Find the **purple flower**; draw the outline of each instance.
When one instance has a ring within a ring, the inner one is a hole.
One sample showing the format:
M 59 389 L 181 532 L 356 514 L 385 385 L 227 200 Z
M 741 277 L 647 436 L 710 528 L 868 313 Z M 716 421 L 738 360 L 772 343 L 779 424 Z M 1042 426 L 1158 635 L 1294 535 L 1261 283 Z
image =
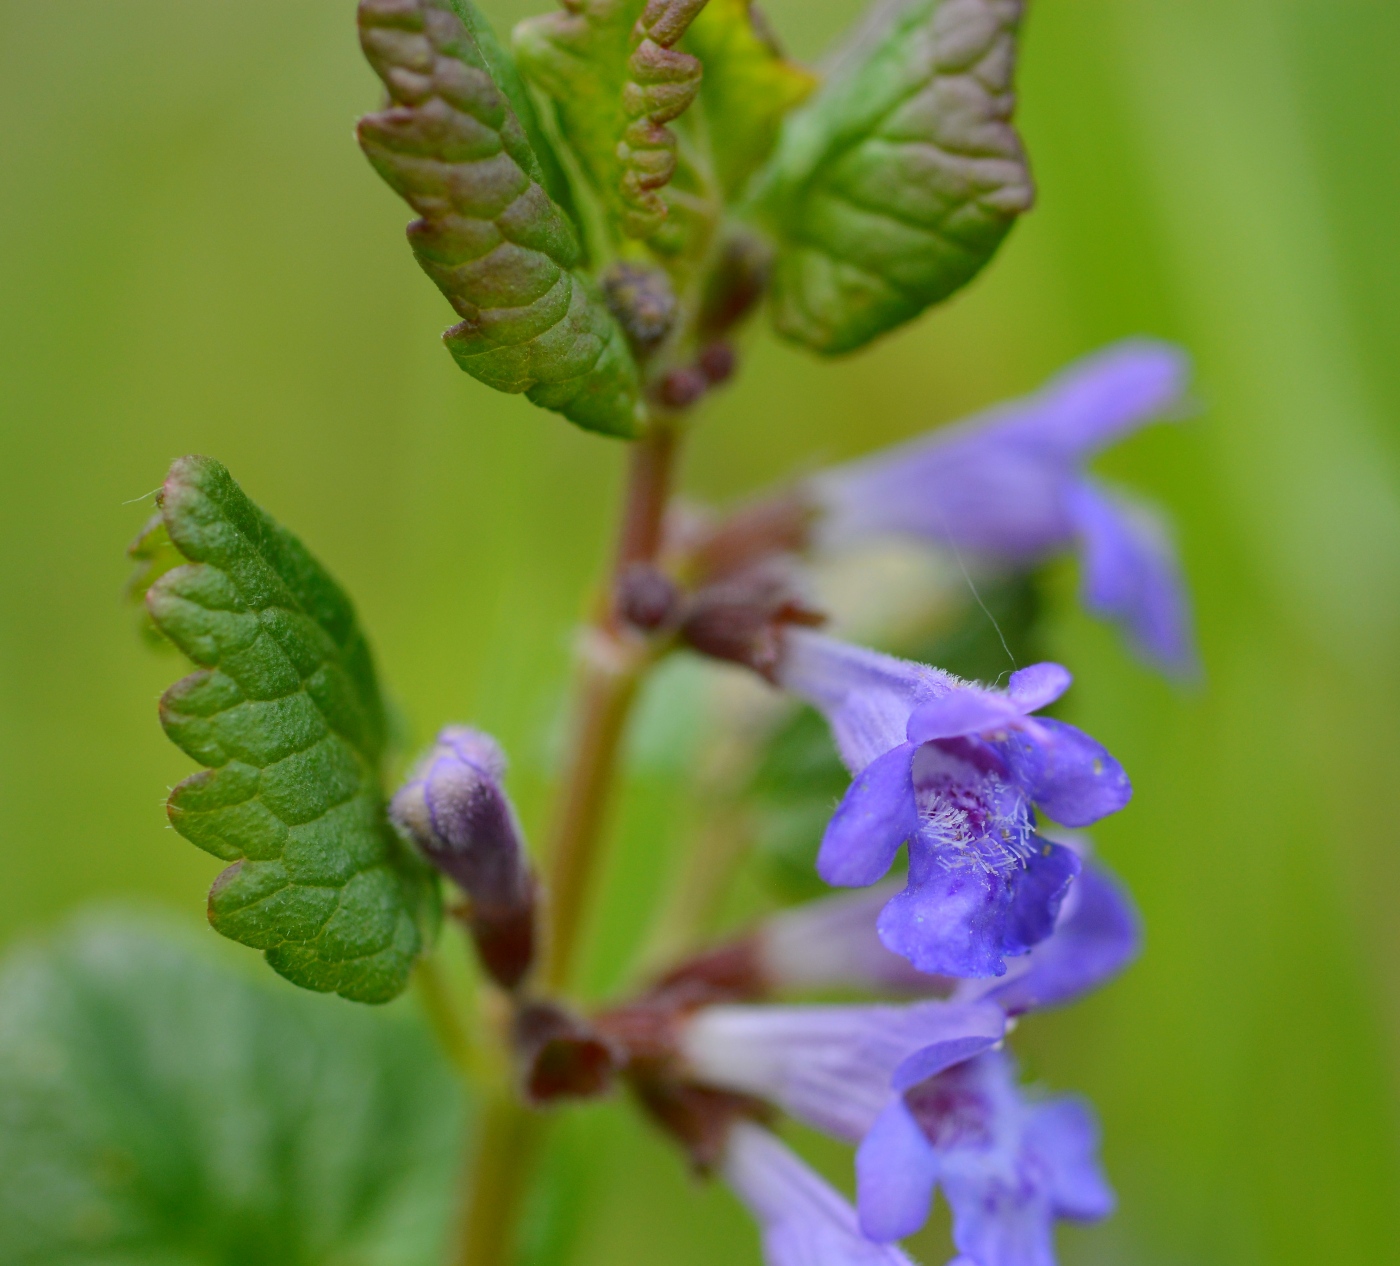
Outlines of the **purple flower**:
M 1082 597 L 1090 611 L 1119 623 L 1141 655 L 1173 675 L 1190 676 L 1197 670 L 1189 608 L 1179 567 L 1160 515 L 1139 503 L 1123 500 L 1085 473 L 1085 462 L 1109 443 L 1180 406 L 1189 367 L 1183 353 L 1167 344 L 1130 339 L 1077 362 L 1037 393 L 951 427 L 813 477 L 806 487 L 822 513 L 816 529 L 818 545 L 833 548 L 867 537 L 891 534 L 914 536 L 991 564 L 1030 567 L 1072 548 L 1079 551 L 1083 567 Z
M 1058 664 L 1037 664 L 1012 675 L 1006 693 L 989 690 L 938 671 L 796 629 L 787 632 L 776 674 L 779 684 L 818 707 L 826 716 L 841 755 L 856 776 L 827 828 L 817 862 L 821 878 L 837 886 L 870 886 L 887 874 L 901 845 L 909 843 L 908 884 L 883 909 L 877 927 L 883 943 L 923 972 L 963 977 L 1003 975 L 1006 958 L 1025 954 L 1052 931 L 1060 905 L 1081 864 L 1073 851 L 1037 835 L 1034 805 L 1065 826 L 1083 827 L 1125 806 L 1132 792 L 1126 774 L 1103 747 L 1074 727 L 1030 714 L 1061 696 L 1071 680 Z
M 755 941 L 763 980 L 775 990 L 826 990 L 848 988 L 927 995 L 949 992 L 952 981 L 918 971 L 908 960 L 890 951 L 879 938 L 876 925 L 879 912 L 900 887 L 898 880 L 888 880 L 862 892 L 835 895 L 793 906 L 768 917 L 756 930 Z
M 534 949 L 534 883 L 517 817 L 501 783 L 505 770 L 505 756 L 491 735 L 466 727 L 449 727 L 440 732 L 435 746 L 393 798 L 389 811 L 392 819 L 436 868 L 457 884 L 470 899 L 469 924 L 484 964 L 498 982 L 512 989 L 529 969 Z
M 688 1018 L 679 1034 L 678 1051 L 690 1077 L 702 1083 L 764 1099 L 816 1128 L 854 1143 L 863 1137 L 889 1102 L 892 1085 L 918 1081 L 998 1044 L 1006 1029 L 1006 1014 L 996 1003 L 930 1001 L 903 1005 L 823 1006 L 722 1005 L 701 1008 Z
M 856 1213 L 850 1204 L 766 1130 L 745 1120 L 732 1125 L 722 1167 L 725 1180 L 761 1224 L 764 1258 L 768 1266 L 913 1266 L 908 1257 L 894 1245 L 871 1242 L 859 1230 Z
M 1123 886 L 1108 870 L 1091 860 L 1083 860 L 1081 873 L 1061 905 L 1053 933 L 1025 955 L 1012 960 L 1004 977 L 957 980 L 921 972 L 884 946 L 877 933 L 877 918 L 882 907 L 898 891 L 898 881 L 886 881 L 864 892 L 833 896 L 785 910 L 765 920 L 755 937 L 764 979 L 777 990 L 859 988 L 929 995 L 950 993 L 955 1001 L 992 1001 L 1013 1016 L 1041 1007 L 1062 1005 L 1094 989 L 1125 968 L 1138 954 L 1141 942 L 1140 918 Z
M 1016 1089 L 1010 1059 L 992 1051 L 907 1088 L 889 1104 L 858 1149 L 856 1165 L 860 1227 L 869 1238 L 887 1242 L 915 1233 L 927 1219 L 935 1187 L 941 1184 L 953 1214 L 953 1239 L 959 1251 L 978 1266 L 1054 1266 L 1053 1227 L 1054 1219 L 1097 1220 L 1110 1214 L 1115 1201 L 1097 1162 L 1098 1128 L 1090 1108 L 1071 1097 L 1030 1103 Z
M 958 1001 L 993 1001 L 1013 1017 L 1034 1009 L 1063 1005 L 1095 989 L 1126 968 L 1140 952 L 1142 936 L 1140 916 L 1120 882 L 1102 866 L 1087 861 L 1065 900 L 1053 935 L 1040 943 L 1027 955 L 1010 963 L 1007 975 L 997 980 L 962 981 L 953 996 Z

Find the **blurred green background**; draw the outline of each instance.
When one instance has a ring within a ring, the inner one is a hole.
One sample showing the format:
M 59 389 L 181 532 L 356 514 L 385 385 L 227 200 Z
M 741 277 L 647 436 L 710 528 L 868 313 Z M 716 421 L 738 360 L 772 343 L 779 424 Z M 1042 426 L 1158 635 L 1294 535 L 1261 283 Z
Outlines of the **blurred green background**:
M 858 453 L 1033 386 L 1073 355 L 1137 331 L 1181 340 L 1197 357 L 1200 416 L 1138 437 L 1105 459 L 1104 469 L 1172 507 L 1197 598 L 1208 684 L 1177 694 L 1129 662 L 1112 636 L 1074 610 L 1072 571 L 1057 576 L 1052 648 L 1078 675 L 1069 715 L 1104 740 L 1134 775 L 1137 801 L 1095 835 L 1145 908 L 1149 951 L 1128 978 L 1073 1011 L 1028 1022 L 1017 1039 L 1034 1076 L 1095 1098 L 1122 1210 L 1107 1226 L 1065 1236 L 1067 1262 L 1176 1266 L 1400 1262 L 1400 857 L 1391 794 L 1400 747 L 1400 117 L 1400 7 L 1382 0 L 1036 0 L 1024 49 L 1021 114 L 1042 201 L 985 276 L 950 306 L 853 361 L 820 365 L 758 333 L 741 383 L 717 398 L 688 455 L 686 488 L 722 498 L 816 461 Z M 94 898 L 139 894 L 198 919 L 216 864 L 165 829 L 161 797 L 189 768 L 159 732 L 153 704 L 177 663 L 142 646 L 119 599 L 131 538 L 171 457 L 194 450 L 219 456 L 259 501 L 306 539 L 353 592 L 416 741 L 450 718 L 478 722 L 504 739 L 527 822 L 537 830 L 571 637 L 609 534 L 622 450 L 461 376 L 436 340 L 450 313 L 403 245 L 404 210 L 356 152 L 350 125 L 378 96 L 356 49 L 351 0 L 0 0 L 0 935 L 8 943 Z M 757 1261 L 755 1236 L 724 1192 L 696 1193 L 678 1161 L 628 1115 L 605 1107 L 575 1117 L 557 1154 L 581 1156 L 574 1263 Z M 646 747 L 621 814 L 593 951 L 593 983 L 604 988 L 639 934 L 634 908 L 663 878 L 685 829 L 685 768 Z M 856 12 L 855 0 L 769 0 L 769 12 L 795 53 L 813 58 Z M 540 4 L 487 0 L 502 28 Z

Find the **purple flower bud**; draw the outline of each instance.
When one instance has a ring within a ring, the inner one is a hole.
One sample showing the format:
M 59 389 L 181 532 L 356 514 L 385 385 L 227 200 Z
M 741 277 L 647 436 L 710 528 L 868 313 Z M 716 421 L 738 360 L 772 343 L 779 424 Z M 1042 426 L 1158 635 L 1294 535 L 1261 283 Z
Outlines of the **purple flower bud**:
M 664 375 L 657 389 L 660 402 L 671 408 L 678 409 L 689 407 L 698 401 L 709 388 L 711 382 L 699 368 L 687 366 L 671 370 Z
M 721 341 L 710 344 L 701 351 L 697 360 L 698 367 L 711 385 L 721 385 L 734 375 L 737 365 L 737 358 L 733 345 Z
M 677 302 L 668 277 L 663 270 L 619 261 L 601 279 L 608 307 L 625 332 L 633 348 L 642 356 L 648 355 L 659 347 L 673 327 L 677 309 Z
M 763 1127 L 742 1120 L 730 1128 L 722 1167 L 726 1182 L 761 1224 L 765 1266 L 913 1266 L 908 1257 L 895 1246 L 872 1242 L 860 1233 L 854 1208 Z
M 496 741 L 483 732 L 465 727 L 449 727 L 440 732 L 436 745 L 391 802 L 390 815 L 397 826 L 414 841 L 430 862 L 463 890 L 470 902 L 467 920 L 485 965 L 498 982 L 512 989 L 525 974 L 533 957 L 534 885 L 519 823 L 501 784 L 506 760 Z
M 650 564 L 636 563 L 629 566 L 619 580 L 616 598 L 618 610 L 623 619 L 636 628 L 646 632 L 652 632 L 672 626 L 680 616 L 682 605 L 682 596 L 674 581 L 658 568 Z

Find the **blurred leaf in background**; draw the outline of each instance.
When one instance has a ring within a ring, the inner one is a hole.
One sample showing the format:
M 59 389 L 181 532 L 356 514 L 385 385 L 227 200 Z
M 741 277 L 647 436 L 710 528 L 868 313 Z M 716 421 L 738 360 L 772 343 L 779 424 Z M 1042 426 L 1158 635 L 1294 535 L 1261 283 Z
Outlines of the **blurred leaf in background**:
M 1203 413 L 1192 424 L 1145 433 L 1104 460 L 1110 474 L 1172 508 L 1198 601 L 1207 685 L 1178 695 L 1129 662 L 1111 635 L 1074 611 L 1070 569 L 1049 578 L 1049 651 L 1077 673 L 1066 716 L 1102 738 L 1134 776 L 1136 803 L 1095 837 L 1144 907 L 1148 953 L 1126 978 L 1067 1017 L 1040 1016 L 1017 1035 L 1032 1075 L 1096 1099 L 1122 1211 L 1109 1225 L 1065 1238 L 1065 1262 L 1247 1266 L 1400 1261 L 1400 965 L 1400 853 L 1387 796 L 1400 746 L 1400 246 L 1397 241 L 1400 8 L 1377 0 L 1039 0 L 1027 18 L 1018 124 L 1034 162 L 1040 200 L 987 273 L 950 306 L 837 366 L 756 336 L 741 377 L 701 423 L 685 479 L 696 494 L 729 498 L 801 467 L 856 454 L 1033 387 L 1078 353 L 1138 331 L 1179 340 L 1196 356 Z M 196 909 L 217 867 L 163 830 L 163 792 L 191 770 L 160 734 L 154 705 L 170 669 L 132 638 L 119 552 L 150 512 L 139 500 L 179 452 L 214 453 L 295 522 L 356 599 L 420 743 L 447 719 L 484 725 L 511 751 L 526 826 L 537 826 L 570 640 L 607 538 L 619 452 L 465 378 L 438 345 L 443 301 L 402 250 L 402 209 L 356 152 L 350 126 L 380 98 L 356 47 L 352 6 L 152 0 L 37 6 L 0 0 L 1 193 L 0 512 L 0 932 L 11 938 L 96 895 L 140 895 Z M 568 1123 L 573 1177 L 538 1207 L 577 1219 L 573 1255 L 539 1258 L 583 1264 L 757 1262 L 754 1234 L 722 1190 L 698 1190 L 662 1141 L 607 1104 Z M 660 887 L 685 829 L 686 770 L 644 762 L 620 807 L 594 942 L 592 984 L 611 987 L 640 905 Z M 770 0 L 765 9 L 794 56 L 811 61 L 858 12 L 857 0 Z M 500 0 L 483 7 L 502 33 L 544 1 Z M 832 1148 L 828 1172 L 848 1182 L 849 1158 Z M 69 794 L 79 750 L 86 794 Z
M 262 973 L 251 980 L 160 919 L 124 914 L 91 915 L 63 927 L 59 938 L 15 953 L 0 976 L 0 1259 L 13 1266 L 137 1263 L 303 1266 L 330 1261 L 370 1265 L 435 1261 L 442 1252 L 460 1143 L 461 1114 L 454 1080 L 425 1032 L 407 1016 L 351 1007 L 300 993 Z

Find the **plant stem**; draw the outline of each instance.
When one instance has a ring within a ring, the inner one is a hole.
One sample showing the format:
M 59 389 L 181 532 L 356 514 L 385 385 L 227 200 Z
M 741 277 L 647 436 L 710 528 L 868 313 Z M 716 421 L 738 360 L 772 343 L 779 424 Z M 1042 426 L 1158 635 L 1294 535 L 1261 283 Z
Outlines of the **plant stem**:
M 659 422 L 632 447 L 622 525 L 614 563 L 594 619 L 587 632 L 574 709 L 574 727 L 548 843 L 545 904 L 547 955 L 540 986 L 553 995 L 569 988 L 626 722 L 642 676 L 654 657 L 654 651 L 618 617 L 616 598 L 619 580 L 630 566 L 655 560 L 660 546 L 677 440 L 673 428 Z M 515 1247 L 516 1227 L 548 1123 L 547 1115 L 527 1108 L 498 1076 L 484 1103 L 473 1161 L 465 1178 L 461 1231 L 451 1266 L 509 1266 Z M 423 978 L 425 1000 L 437 1023 L 450 1017 L 438 1008 L 437 978 L 430 974 Z
M 414 970 L 414 981 L 422 1008 L 441 1047 L 458 1072 L 470 1080 L 479 1080 L 484 1070 L 483 1054 L 474 1039 L 471 1030 L 444 972 L 439 952 L 419 959 Z
M 461 1211 L 461 1227 L 452 1266 L 506 1266 L 513 1258 L 517 1225 L 547 1121 L 544 1116 L 525 1107 L 508 1088 L 503 1087 L 491 1093 L 484 1103 L 474 1157 L 466 1181 L 467 1195 Z
M 550 992 L 566 991 L 572 983 L 579 940 L 615 774 L 621 741 L 640 680 L 651 659 L 647 645 L 620 622 L 616 606 L 618 583 L 629 566 L 654 561 L 659 549 L 677 443 L 675 430 L 658 424 L 632 448 L 624 514 L 613 570 L 593 624 L 587 634 L 575 708 L 574 732 L 548 846 L 547 902 L 550 919 L 543 987 Z

